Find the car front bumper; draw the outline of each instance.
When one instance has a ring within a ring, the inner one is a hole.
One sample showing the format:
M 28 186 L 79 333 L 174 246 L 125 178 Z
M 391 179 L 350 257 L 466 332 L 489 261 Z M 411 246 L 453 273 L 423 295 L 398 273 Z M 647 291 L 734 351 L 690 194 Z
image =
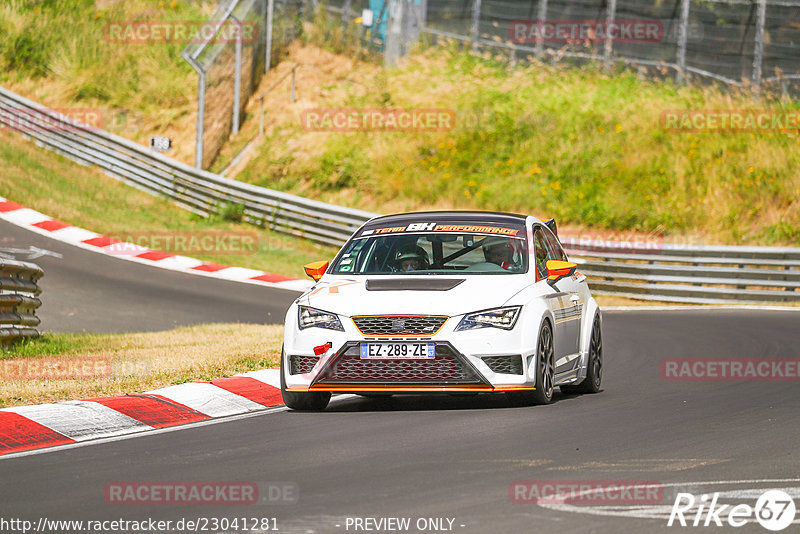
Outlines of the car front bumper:
M 402 393 L 452 393 L 522 391 L 535 390 L 535 339 L 527 338 L 522 329 L 505 330 L 494 328 L 486 328 L 464 331 L 454 331 L 461 317 L 450 317 L 435 335 L 414 337 L 383 337 L 362 335 L 350 318 L 340 316 L 344 332 L 313 327 L 300 330 L 289 311 L 284 340 L 283 370 L 287 390 L 296 392 L 319 391 L 369 393 L 373 392 Z M 435 359 L 364 359 L 360 357 L 360 344 L 376 342 L 426 343 L 435 345 Z M 332 347 L 318 356 L 314 350 L 329 343 Z

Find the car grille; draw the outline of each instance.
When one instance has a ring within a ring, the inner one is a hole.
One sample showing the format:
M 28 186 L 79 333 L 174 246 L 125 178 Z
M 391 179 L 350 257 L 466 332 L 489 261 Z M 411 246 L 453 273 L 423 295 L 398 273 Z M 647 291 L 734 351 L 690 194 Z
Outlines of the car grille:
M 437 345 L 435 359 L 411 359 L 399 360 L 361 359 L 358 345 L 354 345 L 333 359 L 320 376 L 318 383 L 331 383 L 335 382 L 350 383 L 409 383 L 413 384 L 424 383 L 484 383 L 477 373 L 467 364 L 447 345 Z
M 292 375 L 310 373 L 318 361 L 318 357 L 311 356 L 291 355 L 290 358 L 290 374 Z
M 417 316 L 413 315 L 399 316 L 359 316 L 353 317 L 353 321 L 360 332 L 366 336 L 430 336 L 435 334 L 447 320 L 447 316 Z
M 519 355 L 510 355 L 506 356 L 497 356 L 483 357 L 482 359 L 493 372 L 507 374 L 522 375 L 523 373 L 522 357 Z

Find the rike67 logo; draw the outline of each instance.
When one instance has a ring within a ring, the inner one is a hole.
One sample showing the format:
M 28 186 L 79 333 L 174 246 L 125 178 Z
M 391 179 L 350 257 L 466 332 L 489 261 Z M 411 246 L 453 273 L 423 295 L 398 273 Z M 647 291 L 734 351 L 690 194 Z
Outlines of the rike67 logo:
M 690 493 L 678 493 L 672 507 L 671 513 L 667 525 L 672 526 L 676 525 L 697 527 L 720 526 L 741 527 L 749 523 L 756 522 L 766 529 L 772 531 L 780 531 L 785 529 L 793 523 L 796 513 L 796 506 L 791 496 L 785 491 L 775 489 L 766 491 L 758 497 L 754 506 L 741 502 L 737 504 L 728 503 L 724 504 L 720 502 L 720 493 L 704 494 L 698 497 Z

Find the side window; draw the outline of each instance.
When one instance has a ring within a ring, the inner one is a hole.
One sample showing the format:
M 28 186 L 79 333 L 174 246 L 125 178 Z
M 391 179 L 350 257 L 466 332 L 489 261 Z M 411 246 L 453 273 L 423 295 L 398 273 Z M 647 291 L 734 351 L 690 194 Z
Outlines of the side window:
M 534 251 L 536 268 L 539 278 L 546 278 L 547 274 L 546 265 L 546 261 L 549 259 L 548 246 L 547 240 L 541 227 L 537 227 L 534 231 L 533 239 L 534 243 Z
M 557 238 L 551 231 L 547 230 L 543 230 L 548 242 L 549 247 L 548 247 L 552 255 L 547 259 L 552 259 L 564 261 L 568 261 L 567 257 Z

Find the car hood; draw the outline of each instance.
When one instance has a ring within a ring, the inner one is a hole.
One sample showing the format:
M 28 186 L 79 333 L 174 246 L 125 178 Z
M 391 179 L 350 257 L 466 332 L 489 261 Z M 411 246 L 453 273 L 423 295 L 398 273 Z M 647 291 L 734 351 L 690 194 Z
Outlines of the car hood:
M 299 299 L 298 303 L 345 316 L 392 314 L 417 314 L 454 316 L 474 311 L 501 306 L 530 282 L 525 275 L 470 275 L 466 276 L 438 276 L 434 277 L 406 276 L 362 276 L 349 278 L 339 277 L 322 280 Z

